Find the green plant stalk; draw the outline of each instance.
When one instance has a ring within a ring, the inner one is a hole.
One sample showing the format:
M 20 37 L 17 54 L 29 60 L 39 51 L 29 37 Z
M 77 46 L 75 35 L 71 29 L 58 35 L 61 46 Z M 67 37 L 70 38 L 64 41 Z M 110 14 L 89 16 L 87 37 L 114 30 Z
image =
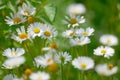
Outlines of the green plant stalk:
M 61 72 L 61 80 L 65 80 L 63 78 L 63 62 L 61 60 L 61 66 L 60 64 Z

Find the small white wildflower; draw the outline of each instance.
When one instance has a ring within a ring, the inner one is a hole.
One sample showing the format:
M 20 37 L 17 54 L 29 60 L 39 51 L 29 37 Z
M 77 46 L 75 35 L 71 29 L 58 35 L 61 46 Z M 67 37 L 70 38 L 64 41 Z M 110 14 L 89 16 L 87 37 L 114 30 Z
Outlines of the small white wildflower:
M 25 62 L 25 58 L 23 56 L 19 56 L 21 57 L 9 58 L 6 60 L 4 60 L 6 61 L 2 64 L 3 68 L 8 69 L 12 69 L 18 67 Z
M 38 71 L 38 72 L 31 73 L 30 77 L 29 75 L 30 80 L 49 80 L 50 79 L 50 75 L 48 73 L 44 72 L 42 72 Z
M 61 52 L 55 55 L 55 60 L 58 64 L 59 63 L 63 62 L 63 64 L 67 64 L 68 61 L 69 63 L 72 57 L 71 58 L 71 54 L 70 56 L 68 52 Z
M 40 23 L 36 22 L 32 24 L 31 23 L 28 29 L 28 35 L 29 33 L 30 37 L 35 38 L 36 36 L 40 37 L 42 35 L 43 31 L 43 29 L 44 25 Z
M 114 55 L 115 52 L 113 48 L 106 46 L 105 47 L 101 46 L 99 47 L 95 49 L 94 48 L 94 53 L 92 53 L 98 56 L 103 56 L 107 58 L 109 58 Z
M 82 46 L 87 44 L 90 43 L 90 39 L 87 37 L 82 37 L 80 38 L 70 39 L 70 44 L 74 46 Z
M 88 70 L 93 68 L 94 66 L 94 62 L 92 58 L 83 56 L 84 57 L 80 57 L 76 58 L 72 61 L 72 65 L 76 68 L 80 70 Z
M 50 53 L 48 53 L 43 56 L 38 56 L 35 58 L 36 66 L 39 67 L 39 66 L 46 67 L 54 62 L 53 59 L 53 55 Z
M 11 12 L 10 17 L 6 16 L 6 20 L 5 18 L 6 23 L 10 26 L 22 23 L 26 21 L 26 18 L 21 16 L 19 13 L 16 13 L 12 14 Z
M 113 66 L 113 64 L 108 64 L 104 63 L 106 64 L 100 64 L 95 67 L 95 71 L 99 74 L 105 76 L 110 76 L 116 73 L 117 73 L 118 69 L 118 67 L 117 66 Z
M 116 36 L 108 34 L 104 35 L 103 34 L 100 38 L 100 42 L 105 45 L 112 46 L 116 46 L 118 43 L 118 38 Z
M 25 3 L 23 3 L 23 5 L 19 7 L 18 8 L 18 12 L 22 15 L 28 16 L 33 15 L 34 15 L 36 11 L 35 12 L 36 8 L 34 7 L 32 7 L 32 6 Z
M 62 36 L 66 38 L 73 38 L 75 35 L 75 33 L 73 29 L 69 29 L 71 30 L 67 30 L 62 33 Z
M 15 48 L 17 49 L 13 48 L 8 48 L 5 50 L 4 51 L 2 55 L 7 57 L 10 58 L 14 57 L 18 57 L 24 54 L 25 52 L 23 48 Z
M 83 36 L 87 37 L 92 35 L 94 31 L 94 29 L 89 27 L 87 28 L 86 29 L 86 30 L 82 28 L 78 29 L 77 28 L 75 32 L 76 36 Z
M 79 15 L 77 14 L 82 14 L 86 12 L 86 8 L 85 8 L 84 4 L 78 3 L 80 4 L 70 4 L 67 9 L 68 13 L 70 14 Z

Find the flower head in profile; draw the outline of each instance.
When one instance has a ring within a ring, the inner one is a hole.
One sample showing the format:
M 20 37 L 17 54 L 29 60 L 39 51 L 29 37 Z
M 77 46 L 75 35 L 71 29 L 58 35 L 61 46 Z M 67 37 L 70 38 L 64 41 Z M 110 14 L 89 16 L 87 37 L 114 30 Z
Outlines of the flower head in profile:
M 41 66 L 42 67 L 46 67 L 54 62 L 53 57 L 54 56 L 50 53 L 48 53 L 43 56 L 37 56 L 35 59 L 36 65 L 37 67 Z
M 66 38 L 73 38 L 75 35 L 75 33 L 73 29 L 69 29 L 71 30 L 67 30 L 62 33 L 62 36 Z
M 87 37 L 93 35 L 94 29 L 89 27 L 85 29 L 82 29 L 84 28 L 76 29 L 75 34 L 78 36 L 83 36 Z
M 15 48 L 17 49 L 13 48 L 8 48 L 5 50 L 4 51 L 2 55 L 8 57 L 9 58 L 18 57 L 24 54 L 25 52 L 23 48 Z
M 83 56 L 84 57 L 80 57 L 76 58 L 72 61 L 72 65 L 76 68 L 80 70 L 88 70 L 93 68 L 94 66 L 94 60 L 92 58 Z
M 17 35 L 13 34 L 11 38 L 17 41 L 18 42 L 22 43 L 24 41 L 28 39 L 30 39 L 30 38 L 27 32 L 26 31 L 24 26 L 20 26 L 22 27 L 16 29 L 17 33 Z
M 21 57 L 9 58 L 6 60 L 4 60 L 6 61 L 2 64 L 3 68 L 8 69 L 13 69 L 20 66 L 21 65 L 25 62 L 25 58 L 23 56 L 19 56 Z
M 73 28 L 79 26 L 79 24 L 84 23 L 85 22 L 85 18 L 82 16 L 78 16 L 80 15 L 76 16 L 71 14 L 70 16 L 66 16 L 66 18 L 65 16 L 66 20 L 62 20 L 64 21 L 62 22 L 68 26 L 68 28 L 72 27 Z
M 41 37 L 45 39 L 47 39 L 51 40 L 51 39 L 56 37 L 57 35 L 57 31 L 56 30 L 53 26 L 45 24 L 43 28 L 43 33 Z
M 71 14 L 77 15 L 82 14 L 86 12 L 86 8 L 85 8 L 84 4 L 78 3 L 80 4 L 70 4 L 67 9 L 68 13 Z
M 28 33 L 30 37 L 35 38 L 36 36 L 40 37 L 42 35 L 43 31 L 43 29 L 44 25 L 40 23 L 36 22 L 32 24 L 31 23 L 28 29 Z
M 3 80 L 22 80 L 24 79 L 20 79 L 14 74 L 9 74 L 5 76 L 4 76 Z
M 87 37 L 82 37 L 78 38 L 78 37 L 74 39 L 70 39 L 70 44 L 74 46 L 82 46 L 87 44 L 90 43 L 90 39 Z
M 49 80 L 50 79 L 50 75 L 48 73 L 39 71 L 37 72 L 31 73 L 30 77 L 29 75 L 30 80 Z
M 68 52 L 61 52 L 55 55 L 55 60 L 57 63 L 61 63 L 66 64 L 71 61 L 72 57 L 71 54 L 70 56 Z
M 106 76 L 110 76 L 116 73 L 117 73 L 118 69 L 118 67 L 113 65 L 114 64 L 108 64 L 104 63 L 106 64 L 99 64 L 95 67 L 95 71 L 100 75 Z
M 103 34 L 100 38 L 100 42 L 105 45 L 110 46 L 116 46 L 118 43 L 118 38 L 116 36 L 108 34 L 104 35 Z
M 6 16 L 6 20 L 5 18 L 6 23 L 10 26 L 22 23 L 26 21 L 26 18 L 22 16 L 18 13 L 14 13 L 13 15 L 11 12 L 10 17 L 8 16 Z
M 106 46 L 105 47 L 101 46 L 95 49 L 94 50 L 94 54 L 98 56 L 103 56 L 107 58 L 109 58 L 114 55 L 115 52 L 113 48 Z
M 18 12 L 22 15 L 28 16 L 33 15 L 35 14 L 36 10 L 36 8 L 31 6 L 32 5 L 29 5 L 25 3 L 23 3 L 22 6 L 18 7 Z

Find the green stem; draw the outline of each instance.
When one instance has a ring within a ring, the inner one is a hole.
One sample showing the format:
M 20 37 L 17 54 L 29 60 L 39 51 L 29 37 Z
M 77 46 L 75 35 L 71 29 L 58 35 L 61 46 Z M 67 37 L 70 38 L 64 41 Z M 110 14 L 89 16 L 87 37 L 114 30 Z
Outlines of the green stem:
M 63 62 L 61 60 L 61 80 L 63 80 Z

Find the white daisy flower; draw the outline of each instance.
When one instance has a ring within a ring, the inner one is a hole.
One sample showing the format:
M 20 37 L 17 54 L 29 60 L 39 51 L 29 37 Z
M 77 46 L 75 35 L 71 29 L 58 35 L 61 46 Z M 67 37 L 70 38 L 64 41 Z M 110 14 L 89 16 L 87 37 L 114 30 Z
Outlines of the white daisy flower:
M 18 42 L 22 43 L 24 41 L 28 39 L 30 39 L 28 34 L 25 30 L 24 26 L 20 26 L 22 27 L 16 29 L 16 30 L 18 34 L 17 35 L 13 34 L 11 38 L 17 41 Z
M 87 44 L 90 43 L 90 39 L 87 37 L 79 37 L 81 38 L 70 39 L 70 44 L 74 46 L 82 46 Z
M 80 17 L 78 14 L 78 16 L 72 15 L 69 16 L 71 17 L 65 16 L 66 20 L 62 20 L 64 21 L 62 22 L 68 26 L 68 28 L 73 27 L 73 28 L 77 26 L 80 26 L 78 25 L 85 22 L 85 20 L 83 16 Z
M 31 6 L 32 5 L 29 5 L 25 3 L 22 3 L 24 4 L 20 7 L 18 7 L 18 12 L 22 15 L 28 16 L 33 15 L 35 14 L 36 10 L 36 8 Z
M 44 24 L 46 25 L 43 27 L 43 31 L 42 38 L 51 40 L 51 38 L 53 38 L 57 36 L 57 32 L 55 28 L 53 26 L 49 25 Z
M 6 75 L 3 79 L 4 80 L 25 80 L 23 78 L 19 78 L 14 74 L 10 74 Z
M 89 27 L 87 28 L 86 29 L 86 30 L 82 28 L 78 29 L 76 29 L 75 34 L 78 36 L 86 36 L 84 37 L 91 36 L 93 34 L 94 30 L 95 29 Z
M 39 66 L 46 67 L 54 62 L 53 57 L 54 56 L 50 53 L 48 53 L 43 56 L 38 56 L 35 58 L 36 66 L 39 67 Z
M 18 57 L 24 54 L 25 52 L 23 48 L 15 48 L 17 49 L 13 48 L 9 48 L 5 50 L 4 51 L 2 55 L 8 57 L 9 58 Z
M 68 6 L 67 11 L 69 14 L 75 14 L 73 15 L 84 14 L 86 11 L 86 9 L 84 5 L 80 3 L 78 4 L 72 4 Z
M 68 52 L 61 52 L 55 55 L 55 60 L 58 64 L 59 63 L 63 62 L 63 64 L 67 64 L 67 62 L 70 62 L 72 58 L 71 55 L 70 56 Z
M 114 46 L 118 44 L 118 38 L 116 36 L 108 34 L 104 35 L 103 34 L 100 38 L 100 42 L 105 45 L 110 46 Z
M 94 67 L 94 63 L 93 59 L 89 58 L 91 57 L 87 57 L 83 56 L 85 57 L 79 57 L 75 59 L 72 61 L 72 65 L 76 68 L 80 70 L 88 70 L 93 68 Z
M 51 46 L 42 48 L 43 51 L 49 51 L 49 53 L 56 53 L 56 48 L 57 50 L 58 46 L 56 43 L 52 43 L 52 44 L 49 45 Z
M 10 74 L 6 75 L 3 79 L 4 80 L 21 80 L 19 79 L 18 79 L 16 75 L 12 74 Z
M 2 66 L 4 67 L 2 68 L 8 69 L 12 69 L 18 67 L 25 62 L 25 58 L 23 56 L 19 56 L 21 57 L 9 58 L 6 60 L 5 61 Z
M 99 74 L 105 76 L 110 76 L 116 73 L 117 73 L 118 69 L 118 67 L 117 66 L 113 66 L 113 64 L 100 64 L 95 67 L 95 71 Z
M 73 29 L 69 29 L 71 30 L 67 30 L 62 33 L 62 36 L 66 38 L 73 38 L 75 35 L 75 33 Z
M 6 23 L 10 26 L 22 23 L 26 21 L 26 18 L 21 16 L 19 13 L 12 14 L 11 12 L 10 17 L 6 16 L 6 20 L 5 18 Z
M 103 56 L 107 58 L 109 58 L 114 55 L 115 52 L 113 48 L 106 46 L 105 47 L 101 46 L 99 47 L 95 49 L 94 48 L 94 53 L 92 53 L 98 56 Z
M 42 72 L 38 71 L 39 72 L 34 73 L 36 72 L 33 73 L 29 76 L 30 80 L 49 80 L 50 79 L 50 75 L 47 73 L 46 72 Z
M 42 35 L 43 31 L 43 27 L 45 27 L 43 24 L 36 22 L 32 24 L 31 23 L 28 29 L 28 34 L 33 38 L 37 37 L 36 36 L 40 37 Z

